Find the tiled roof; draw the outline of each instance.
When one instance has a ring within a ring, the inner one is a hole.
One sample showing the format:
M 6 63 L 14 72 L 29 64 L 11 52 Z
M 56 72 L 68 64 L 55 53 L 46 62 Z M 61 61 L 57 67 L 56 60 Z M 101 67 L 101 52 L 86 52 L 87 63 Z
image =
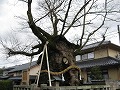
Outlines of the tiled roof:
M 14 66 L 5 68 L 4 71 L 9 71 L 19 66 L 20 65 L 16 65 Z
M 85 46 L 81 49 L 83 50 L 91 48 L 94 48 L 98 46 L 101 42 L 95 42 L 97 43 L 93 43 Z M 105 45 L 111 43 L 110 41 L 105 41 L 100 45 Z
M 103 57 L 105 58 L 101 58 L 92 60 L 82 61 L 78 61 L 77 64 L 80 68 L 88 68 L 96 66 L 104 66 L 111 65 L 120 64 L 120 60 L 110 57 Z
M 22 80 L 22 76 L 14 76 L 10 78 L 8 79 L 10 80 Z M 35 80 L 37 76 L 31 76 L 30 74 L 30 79 L 34 79 Z
M 15 76 L 10 78 L 8 79 L 10 80 L 22 80 L 22 76 Z
M 0 80 L 3 79 L 8 79 L 10 77 L 8 76 L 0 76 Z
M 29 68 L 30 63 L 28 63 L 20 65 L 9 71 L 9 72 L 13 72 L 18 71 L 25 70 Z M 37 63 L 38 62 L 34 61 L 31 63 L 31 67 L 37 65 Z

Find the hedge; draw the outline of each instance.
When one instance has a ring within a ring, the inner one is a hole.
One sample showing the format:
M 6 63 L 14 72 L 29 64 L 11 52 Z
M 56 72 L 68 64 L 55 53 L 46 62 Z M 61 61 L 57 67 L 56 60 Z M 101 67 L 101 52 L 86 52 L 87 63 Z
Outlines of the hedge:
M 13 86 L 12 81 L 8 80 L 3 80 L 1 81 L 0 82 L 0 90 L 13 90 Z

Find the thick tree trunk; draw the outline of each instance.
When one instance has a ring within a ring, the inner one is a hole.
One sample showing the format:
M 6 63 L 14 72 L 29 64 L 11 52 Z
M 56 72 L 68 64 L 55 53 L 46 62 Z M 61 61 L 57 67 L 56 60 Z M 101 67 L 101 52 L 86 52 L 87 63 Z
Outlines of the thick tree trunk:
M 75 58 L 74 53 L 75 47 L 74 49 L 74 44 L 69 43 L 65 38 L 58 37 L 60 38 L 57 39 L 53 42 L 51 43 L 54 44 L 54 50 L 53 48 L 51 49 L 48 44 L 48 46 L 49 51 L 48 49 L 49 56 L 50 70 L 54 72 L 59 72 L 63 71 L 70 66 L 75 66 L 76 61 Z M 79 85 L 79 70 L 75 68 L 73 68 L 71 69 L 67 70 L 61 74 L 65 75 L 64 76 L 66 86 L 67 85 Z M 46 66 L 44 62 L 44 67 L 46 67 Z

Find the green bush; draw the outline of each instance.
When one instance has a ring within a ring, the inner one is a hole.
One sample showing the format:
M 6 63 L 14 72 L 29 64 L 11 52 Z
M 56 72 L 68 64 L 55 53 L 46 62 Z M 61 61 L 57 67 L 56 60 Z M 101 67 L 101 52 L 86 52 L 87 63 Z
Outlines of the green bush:
M 0 90 L 13 90 L 13 86 L 12 81 L 8 80 L 2 80 L 4 81 L 0 81 Z
M 91 71 L 91 74 L 90 75 L 92 80 L 102 80 L 103 79 L 102 72 L 100 68 L 101 67 L 96 66 L 94 67 L 92 67 L 90 71 Z

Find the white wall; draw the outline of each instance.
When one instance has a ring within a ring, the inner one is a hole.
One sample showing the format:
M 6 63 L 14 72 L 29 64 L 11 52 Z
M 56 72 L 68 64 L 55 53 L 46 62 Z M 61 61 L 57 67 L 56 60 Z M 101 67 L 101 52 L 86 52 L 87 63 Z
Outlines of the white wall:
M 29 76 L 30 75 L 37 75 L 39 68 L 40 68 L 38 64 L 37 66 L 32 67 L 30 70 Z

